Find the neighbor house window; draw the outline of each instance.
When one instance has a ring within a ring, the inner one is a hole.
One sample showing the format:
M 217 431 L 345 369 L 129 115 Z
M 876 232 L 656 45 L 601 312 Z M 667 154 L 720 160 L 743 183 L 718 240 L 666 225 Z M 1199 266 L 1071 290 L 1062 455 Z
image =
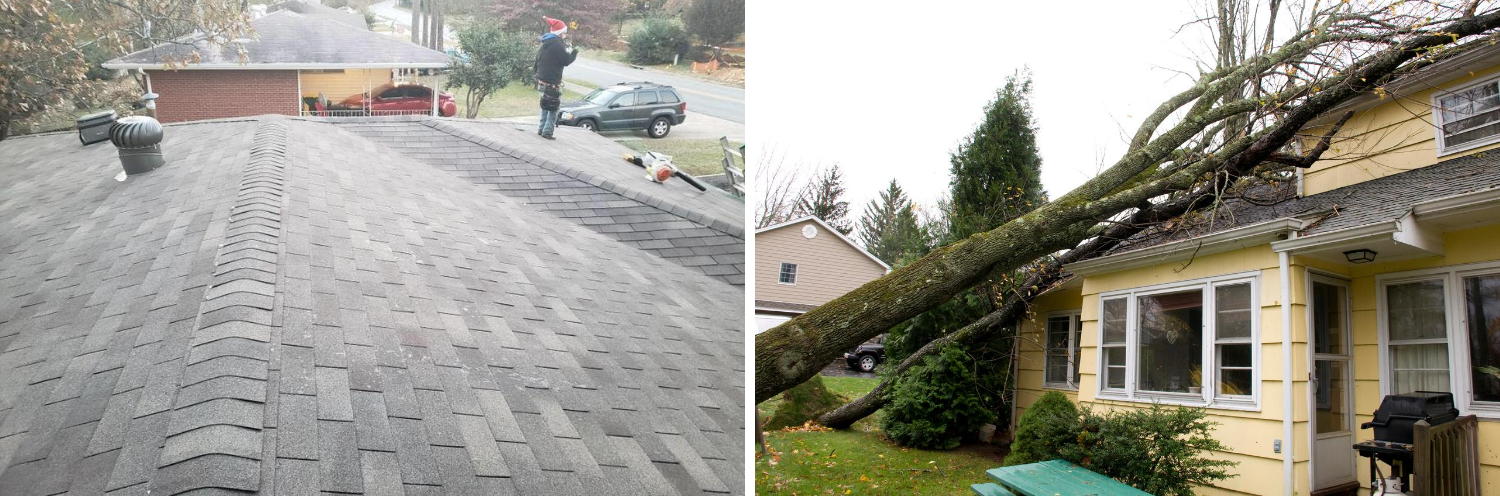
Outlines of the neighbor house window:
M 779 279 L 778 283 L 787 284 L 795 284 L 797 275 L 797 265 L 790 263 L 782 263 L 780 268 Z
M 1249 274 L 1214 278 L 1106 294 L 1102 297 L 1100 347 L 1102 379 L 1100 397 L 1149 401 L 1159 400 L 1242 408 L 1254 407 L 1257 377 L 1255 337 L 1258 323 L 1255 296 L 1255 275 Z
M 1383 346 L 1381 360 L 1382 394 L 1396 394 L 1417 391 L 1453 392 L 1460 411 L 1472 411 L 1491 418 L 1500 417 L 1500 261 L 1450 268 L 1431 269 L 1393 275 L 1379 283 L 1382 299 L 1379 306 Z
M 1490 81 L 1453 92 L 1438 92 L 1435 97 L 1437 108 L 1435 112 L 1438 122 L 1438 135 L 1442 153 L 1458 151 L 1493 142 L 1500 133 L 1500 90 L 1499 81 Z
M 1052 315 L 1047 319 L 1045 349 L 1045 382 L 1048 387 L 1061 388 L 1076 388 L 1079 380 L 1079 371 L 1077 361 L 1079 355 L 1081 323 L 1078 310 Z

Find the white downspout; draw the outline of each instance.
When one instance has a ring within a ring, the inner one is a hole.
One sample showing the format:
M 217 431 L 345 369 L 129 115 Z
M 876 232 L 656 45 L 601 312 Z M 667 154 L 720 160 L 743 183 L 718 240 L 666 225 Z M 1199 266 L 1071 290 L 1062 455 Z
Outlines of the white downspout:
M 1282 325 L 1283 427 L 1283 494 L 1290 496 L 1295 495 L 1294 482 L 1294 424 L 1292 347 L 1293 343 L 1292 320 L 1290 253 L 1286 251 L 1278 252 L 1279 258 L 1279 270 Z

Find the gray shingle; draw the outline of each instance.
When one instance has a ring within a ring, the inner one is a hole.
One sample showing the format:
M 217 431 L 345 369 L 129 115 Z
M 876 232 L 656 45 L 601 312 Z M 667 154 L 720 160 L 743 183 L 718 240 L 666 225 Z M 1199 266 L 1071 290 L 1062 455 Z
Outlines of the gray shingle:
M 507 143 L 535 137 L 490 125 L 467 152 L 449 145 L 455 137 L 413 119 L 359 120 L 387 134 L 373 141 L 326 123 L 270 119 L 167 125 L 168 166 L 121 182 L 101 180 L 118 170 L 117 156 L 107 147 L 80 147 L 67 135 L 11 138 L 0 143 L 0 163 L 16 181 L 0 184 L 0 211 L 26 211 L 26 216 L 0 216 L 0 482 L 6 488 L 134 494 L 186 491 L 208 495 L 227 487 L 279 494 L 317 494 L 324 491 L 423 494 L 526 494 L 612 490 L 633 494 L 698 493 L 718 482 L 738 491 L 742 461 L 743 366 L 742 333 L 743 289 L 704 276 L 669 259 L 721 255 L 743 275 L 742 243 L 727 235 L 694 238 L 725 253 L 684 251 L 648 256 L 610 237 L 457 174 L 463 166 L 573 204 L 579 219 L 639 215 L 645 225 L 691 221 L 656 230 L 706 235 L 705 215 L 671 208 L 692 198 L 630 193 L 629 179 L 607 180 L 587 166 L 589 154 L 545 145 L 524 151 Z M 406 155 L 420 149 L 398 146 L 401 137 L 431 138 L 421 152 L 450 163 L 442 174 Z M 283 145 L 256 146 L 257 135 L 266 135 Z M 89 471 L 98 477 L 73 477 L 61 467 Z M 631 195 L 666 207 L 642 206 Z M 409 133 L 412 124 L 432 133 Z

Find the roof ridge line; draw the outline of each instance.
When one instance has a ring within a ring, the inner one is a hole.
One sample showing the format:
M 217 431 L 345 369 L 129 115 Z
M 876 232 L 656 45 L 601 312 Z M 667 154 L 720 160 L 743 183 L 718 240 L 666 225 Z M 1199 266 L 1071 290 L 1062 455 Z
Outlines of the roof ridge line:
M 222 243 L 216 252 L 214 273 L 199 306 L 190 338 L 188 356 L 194 358 L 184 368 L 184 377 L 198 377 L 195 386 L 228 376 L 247 381 L 246 388 L 211 388 L 207 394 L 183 394 L 189 386 L 179 385 L 173 400 L 169 429 L 151 481 L 151 491 L 172 494 L 207 488 L 259 491 L 264 435 L 263 431 L 269 362 L 253 357 L 270 356 L 270 335 L 280 323 L 275 307 L 276 278 L 272 275 L 270 284 L 241 270 L 226 270 L 258 252 L 255 259 L 275 265 L 281 251 L 247 250 L 232 243 Z M 288 127 L 284 119 L 262 119 L 253 136 L 250 158 L 243 170 L 223 238 L 251 227 L 270 244 L 279 244 L 284 206 L 284 178 L 289 137 Z M 274 206 L 265 201 L 244 201 L 249 198 L 264 198 L 268 189 L 280 200 Z M 215 313 L 226 309 L 234 313 L 228 321 Z M 245 360 L 216 360 L 230 355 L 250 358 Z M 236 338 L 234 346 L 225 345 L 224 339 Z M 226 403 L 216 401 L 223 399 L 240 400 Z

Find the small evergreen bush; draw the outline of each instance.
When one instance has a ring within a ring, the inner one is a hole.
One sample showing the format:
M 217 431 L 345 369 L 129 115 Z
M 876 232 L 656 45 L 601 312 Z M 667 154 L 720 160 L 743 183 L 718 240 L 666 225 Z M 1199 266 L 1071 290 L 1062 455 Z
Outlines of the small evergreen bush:
M 896 381 L 888 392 L 890 400 L 883 409 L 882 430 L 894 441 L 904 446 L 927 449 L 952 449 L 960 444 L 964 436 L 976 432 L 979 427 L 993 419 L 993 413 L 984 407 L 969 356 L 957 347 L 950 346 L 933 356 L 926 357 L 923 363 L 912 368 L 906 376 Z
M 1220 451 L 1228 449 L 1210 435 L 1216 423 L 1207 420 L 1202 408 L 1170 407 L 1154 404 L 1149 408 L 1122 410 L 1100 415 L 1084 408 L 1080 419 L 1081 431 L 1075 444 L 1063 450 L 1066 459 L 1152 494 L 1178 496 L 1192 496 L 1194 485 L 1207 485 L 1230 477 L 1227 469 L 1234 466 L 1235 462 L 1204 457 L 1204 451 Z
M 1216 423 L 1206 420 L 1206 411 L 1200 408 L 1168 407 L 1155 403 L 1149 408 L 1125 409 L 1100 414 L 1087 407 L 1079 410 L 1062 394 L 1054 391 L 1046 394 L 1020 417 L 1012 452 L 1005 459 L 1006 466 L 1058 459 L 1063 459 L 1152 494 L 1176 496 L 1191 496 L 1195 485 L 1206 485 L 1229 478 L 1228 470 L 1236 462 L 1207 458 L 1203 452 L 1227 450 L 1224 445 L 1210 436 Z
M 1079 411 L 1064 395 L 1056 391 L 1050 391 L 1044 395 L 1024 412 L 1019 420 L 1016 434 L 1010 452 L 1004 460 L 1004 465 L 1009 466 L 1064 458 L 1063 451 L 1077 445 L 1080 425 Z
M 686 52 L 690 44 L 689 37 L 685 30 L 677 23 L 663 19 L 647 19 L 642 26 L 629 36 L 628 60 L 637 64 L 656 64 L 671 63 L 675 56 Z

